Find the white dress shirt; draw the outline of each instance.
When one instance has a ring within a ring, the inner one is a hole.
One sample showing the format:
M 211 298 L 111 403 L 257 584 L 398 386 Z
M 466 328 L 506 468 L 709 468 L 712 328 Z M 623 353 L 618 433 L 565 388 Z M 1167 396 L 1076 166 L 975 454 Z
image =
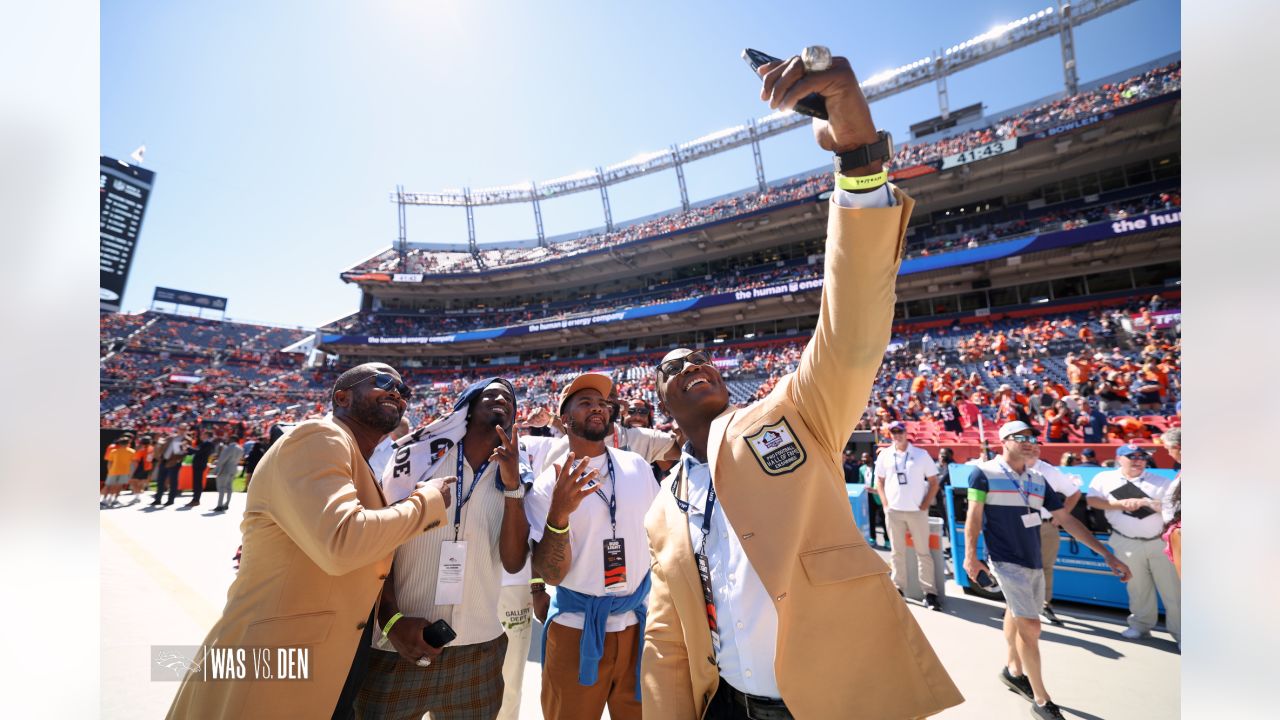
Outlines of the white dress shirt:
M 739 691 L 752 695 L 781 698 L 774 671 L 777 643 L 778 617 L 772 599 L 746 555 L 737 533 L 717 499 L 705 550 L 711 578 L 712 595 L 720 631 L 721 646 L 716 656 L 721 678 Z M 688 524 L 694 552 L 701 546 L 706 502 L 711 481 L 709 467 L 686 452 L 682 455 L 690 505 Z

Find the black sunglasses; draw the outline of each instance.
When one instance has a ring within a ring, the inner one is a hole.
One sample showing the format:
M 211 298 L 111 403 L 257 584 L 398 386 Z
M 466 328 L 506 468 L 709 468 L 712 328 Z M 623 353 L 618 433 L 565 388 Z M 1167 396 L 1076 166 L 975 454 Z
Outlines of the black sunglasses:
M 692 351 L 683 356 L 665 361 L 658 366 L 658 372 L 661 378 L 665 380 L 678 374 L 684 369 L 686 362 L 698 366 L 704 365 L 710 362 L 710 358 L 703 352 L 699 351 Z
M 640 407 L 635 407 L 633 408 L 628 408 L 626 413 L 630 416 L 641 415 L 648 415 L 650 411 L 646 408 Z
M 371 376 L 375 388 L 384 391 L 396 391 L 401 398 L 407 401 L 411 399 L 413 392 L 411 387 L 395 378 L 395 376 L 385 373 L 378 373 Z M 361 384 L 369 378 L 365 378 L 345 388 L 339 389 L 351 389 Z

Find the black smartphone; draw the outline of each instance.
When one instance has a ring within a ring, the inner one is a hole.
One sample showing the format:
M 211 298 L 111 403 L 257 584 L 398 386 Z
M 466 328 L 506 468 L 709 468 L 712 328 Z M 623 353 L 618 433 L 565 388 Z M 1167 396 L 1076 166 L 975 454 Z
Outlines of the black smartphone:
M 440 648 L 457 638 L 456 632 L 449 625 L 446 621 L 440 619 L 423 629 L 423 639 L 429 645 L 435 648 Z
M 976 578 L 978 585 L 984 589 L 990 591 L 994 591 L 998 589 L 998 584 L 992 576 L 985 571 L 980 571 Z
M 828 115 L 825 100 L 822 96 L 816 93 L 812 93 L 797 102 L 793 109 L 797 113 L 824 120 L 828 119 Z M 741 55 L 754 72 L 763 65 L 782 60 L 752 48 L 748 48 L 743 50 Z

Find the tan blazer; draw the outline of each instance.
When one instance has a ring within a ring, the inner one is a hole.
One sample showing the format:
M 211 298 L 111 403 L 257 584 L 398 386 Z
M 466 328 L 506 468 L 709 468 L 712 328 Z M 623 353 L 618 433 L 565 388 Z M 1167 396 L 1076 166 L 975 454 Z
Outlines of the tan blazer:
M 203 643 L 207 646 L 275 648 L 309 647 L 310 680 L 204 680 L 194 671 L 182 681 L 168 718 L 327 718 L 332 715 L 361 636 L 390 567 L 395 547 L 446 520 L 445 502 L 438 491 L 424 487 L 389 508 L 350 430 L 332 416 L 299 424 L 268 451 L 255 472 L 242 525 L 243 546 L 241 567 L 229 590 L 224 612 Z M 246 669 L 252 679 L 253 663 L 246 659 Z
M 817 327 L 795 373 L 784 377 L 765 399 L 743 410 L 731 406 L 712 423 L 707 456 L 718 499 L 778 612 L 775 676 L 783 699 L 797 719 L 864 718 L 883 720 L 924 717 L 964 701 L 890 581 L 886 564 L 870 549 L 853 521 L 839 454 L 864 409 L 889 338 L 895 295 L 895 281 L 913 200 L 897 190 L 898 207 L 885 209 L 830 209 L 822 303 Z M 645 519 L 654 563 L 642 669 L 643 715 L 664 720 L 700 719 L 719 683 L 687 519 L 672 497 L 671 483 L 687 498 L 681 463 L 667 480 Z

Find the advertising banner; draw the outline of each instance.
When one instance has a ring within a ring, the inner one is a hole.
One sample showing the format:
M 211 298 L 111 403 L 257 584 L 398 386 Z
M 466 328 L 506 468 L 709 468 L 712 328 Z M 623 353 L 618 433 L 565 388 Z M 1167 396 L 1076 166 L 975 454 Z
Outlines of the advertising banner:
M 153 302 L 164 302 L 210 309 L 225 311 L 227 304 L 227 298 L 161 287 L 156 287 L 153 296 Z

